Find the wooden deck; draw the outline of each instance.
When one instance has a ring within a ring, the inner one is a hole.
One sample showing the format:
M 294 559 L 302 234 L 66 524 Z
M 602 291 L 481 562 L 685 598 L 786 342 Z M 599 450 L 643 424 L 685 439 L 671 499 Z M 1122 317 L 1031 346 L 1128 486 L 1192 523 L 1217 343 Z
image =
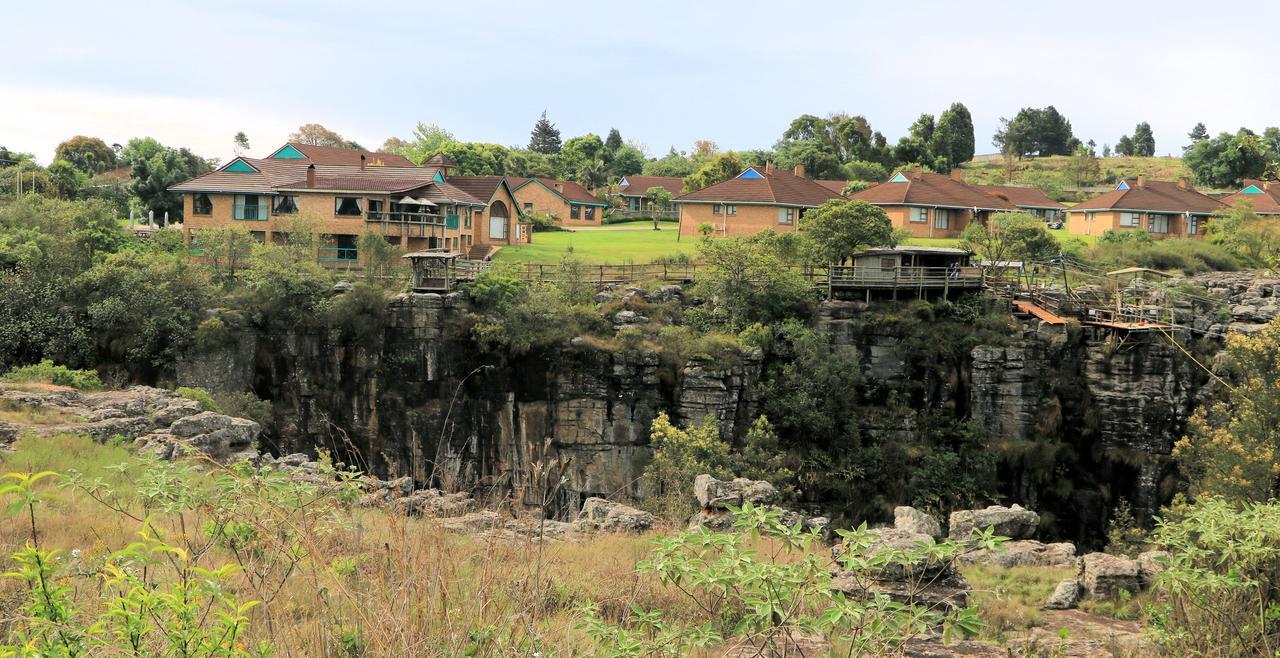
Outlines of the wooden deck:
M 1032 315 L 1051 325 L 1066 325 L 1067 319 L 1049 310 L 1035 304 L 1029 301 L 1021 300 L 1016 300 L 1012 303 L 1015 310 L 1024 314 Z

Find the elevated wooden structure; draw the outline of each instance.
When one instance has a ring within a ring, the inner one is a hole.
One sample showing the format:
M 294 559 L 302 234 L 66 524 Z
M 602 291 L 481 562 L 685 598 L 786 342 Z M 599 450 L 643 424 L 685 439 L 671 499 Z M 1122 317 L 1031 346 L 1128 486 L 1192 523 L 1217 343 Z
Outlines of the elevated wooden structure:
M 458 265 L 459 253 L 442 251 L 421 251 L 406 254 L 402 257 L 410 261 L 411 269 L 411 287 L 416 292 L 427 292 L 446 293 L 452 291 L 460 278 Z

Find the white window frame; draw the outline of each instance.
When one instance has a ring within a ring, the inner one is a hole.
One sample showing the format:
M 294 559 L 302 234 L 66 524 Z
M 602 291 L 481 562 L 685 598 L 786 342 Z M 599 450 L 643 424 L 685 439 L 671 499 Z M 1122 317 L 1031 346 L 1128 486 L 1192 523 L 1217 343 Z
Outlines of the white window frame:
M 795 208 L 789 207 L 779 208 L 779 216 L 778 223 L 784 225 L 790 225 L 794 223 L 794 218 Z
M 736 206 L 734 205 L 726 204 L 724 208 L 725 208 L 725 214 L 731 216 L 736 214 Z
M 1131 212 L 1120 212 L 1119 225 L 1120 228 L 1141 228 L 1142 224 L 1141 219 L 1141 213 Z
M 933 228 L 940 230 L 950 230 L 950 212 L 948 209 L 938 208 L 933 208 Z
M 1169 233 L 1169 228 L 1168 228 L 1170 216 L 1162 214 L 1148 214 L 1148 230 L 1153 233 Z M 1162 224 L 1162 228 L 1156 228 Z
M 915 207 L 910 207 L 909 220 L 912 223 L 927 223 L 928 221 L 929 208 Z

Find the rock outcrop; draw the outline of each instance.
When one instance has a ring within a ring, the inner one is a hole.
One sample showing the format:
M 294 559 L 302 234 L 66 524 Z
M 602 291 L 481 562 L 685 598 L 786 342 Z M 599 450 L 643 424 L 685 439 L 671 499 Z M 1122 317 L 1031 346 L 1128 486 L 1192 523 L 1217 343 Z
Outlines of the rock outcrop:
M 651 529 L 655 523 L 655 518 L 651 513 L 602 498 L 593 497 L 587 499 L 584 503 L 578 519 L 574 524 L 581 529 L 590 529 L 613 532 L 627 532 L 632 533 L 641 532 Z
M 894 509 L 894 527 L 899 530 L 911 533 L 926 535 L 934 539 L 938 539 L 942 537 L 941 527 L 938 521 L 929 515 L 912 507 L 906 506 L 899 506 Z
M 1075 545 L 1069 542 L 1045 543 L 1034 540 L 1013 540 L 1003 544 L 995 550 L 983 549 L 969 552 L 959 557 L 958 561 L 962 563 L 987 565 L 1002 568 L 1029 567 L 1074 567 L 1077 559 Z
M 1014 503 L 1011 507 L 993 505 L 981 510 L 959 510 L 950 514 L 949 537 L 954 540 L 967 540 L 976 532 L 992 528 L 996 536 L 1004 536 L 1013 539 L 1028 539 L 1034 537 L 1040 520 L 1039 515 Z
M 1053 592 L 1043 605 L 1043 609 L 1058 610 L 1075 609 L 1082 597 L 1082 589 L 1078 580 L 1074 579 L 1064 579 L 1058 583 Z
M 1135 594 L 1142 590 L 1142 581 L 1138 562 L 1130 558 L 1102 553 L 1090 553 L 1080 558 L 1077 578 L 1084 596 L 1096 599 L 1117 597 L 1121 591 Z
M 700 505 L 690 522 L 689 528 L 703 527 L 715 531 L 727 531 L 732 529 L 737 518 L 728 506 L 740 507 L 747 502 L 757 506 L 762 506 L 781 512 L 783 522 L 790 526 L 798 523 L 809 529 L 817 530 L 825 535 L 829 521 L 828 517 L 818 516 L 811 517 L 794 510 L 782 508 L 772 504 L 779 496 L 775 487 L 768 482 L 738 478 L 731 480 L 719 480 L 707 474 L 700 474 L 694 480 L 694 495 Z

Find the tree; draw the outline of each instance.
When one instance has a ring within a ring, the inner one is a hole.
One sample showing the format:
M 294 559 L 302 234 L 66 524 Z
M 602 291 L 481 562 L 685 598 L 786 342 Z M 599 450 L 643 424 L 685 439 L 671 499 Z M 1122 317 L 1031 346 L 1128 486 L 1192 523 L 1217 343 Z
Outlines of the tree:
M 1155 142 L 1151 127 L 1147 122 L 1144 121 L 1136 125 L 1133 135 L 1132 141 L 1133 151 L 1132 155 L 1139 157 L 1152 157 L 1155 153 Z
M 175 149 L 164 146 L 152 138 L 131 139 L 123 149 L 121 158 L 132 167 L 130 189 L 143 203 L 146 208 L 161 216 L 167 211 L 172 219 L 182 219 L 183 206 L 181 195 L 167 190 L 170 186 L 206 173 L 212 169 L 209 162 L 195 155 L 185 148 Z
M 1042 109 L 1034 108 L 1022 108 L 1012 120 L 1005 118 L 1000 119 L 1001 126 L 993 137 L 993 145 L 1000 149 L 1002 153 L 1008 152 L 1017 157 L 1029 155 L 1067 155 L 1072 152 L 1077 141 L 1073 135 L 1070 122 L 1056 110 L 1053 105 Z
M 560 151 L 560 164 L 563 177 L 575 178 L 584 167 L 591 166 L 600 161 L 602 167 L 607 155 L 603 141 L 596 134 L 588 134 L 571 138 L 565 141 Z
M 299 127 L 298 131 L 289 135 L 288 141 L 307 145 L 342 148 L 363 150 L 363 147 L 356 142 L 346 139 L 337 133 L 317 123 L 308 123 Z
M 242 130 L 236 133 L 233 139 L 235 151 L 237 155 L 242 155 L 250 150 L 250 145 L 248 137 Z
M 1192 145 L 1210 138 L 1205 125 L 1205 124 L 1199 121 L 1187 135 Z M 1184 147 L 1184 151 L 1191 147 Z
M 61 143 L 55 149 L 55 160 L 63 160 L 80 171 L 90 175 L 100 173 L 117 167 L 117 160 L 115 152 L 99 138 L 79 135 Z
M 1188 421 L 1187 436 L 1175 444 L 1173 455 L 1190 481 L 1190 493 L 1196 497 L 1222 496 L 1234 502 L 1265 501 L 1280 494 L 1280 435 L 1275 428 L 1280 425 L 1280 320 L 1273 320 L 1256 334 L 1230 333 L 1226 339 L 1224 379 L 1229 383 L 1218 400 L 1201 406 Z
M 643 175 L 677 177 L 684 178 L 695 172 L 699 167 L 684 154 L 676 151 L 673 146 L 666 155 L 661 158 L 645 162 L 642 171 Z
M 651 210 L 660 211 L 664 211 L 669 209 L 674 196 L 670 191 L 663 187 L 656 186 L 648 188 L 645 192 L 644 196 L 649 202 Z M 653 214 L 653 220 L 654 230 L 659 230 L 658 219 L 657 214 Z
M 532 151 L 549 155 L 560 153 L 562 147 L 560 133 L 553 123 L 548 120 L 545 109 L 533 128 L 528 148 Z
M 1254 263 L 1260 265 L 1267 264 L 1274 256 L 1277 248 L 1280 244 L 1280 235 L 1272 221 L 1265 220 L 1255 212 L 1253 204 L 1247 200 L 1215 214 L 1212 221 L 1208 223 L 1206 234 L 1211 241 L 1222 245 Z
M 1059 249 L 1057 242 L 1042 220 L 1023 212 L 1004 212 L 993 215 L 986 225 L 979 222 L 971 222 L 963 231 L 961 237 L 962 243 L 986 259 L 993 261 L 1024 261 L 1041 259 L 1058 253 Z
M 1100 164 L 1097 158 L 1087 146 L 1080 145 L 1066 165 L 1065 172 L 1076 188 L 1094 184 L 1101 179 L 1102 173 Z
M 608 170 L 603 160 L 595 160 L 582 163 L 576 172 L 573 173 L 569 178 L 581 184 L 589 190 L 598 190 L 608 184 L 609 176 Z
M 1108 158 L 1112 156 L 1112 147 L 1108 144 L 1104 144 L 1102 151 L 1102 157 Z
M 698 248 L 699 268 L 696 273 L 694 291 L 699 297 L 708 301 L 706 315 L 707 323 L 738 331 L 753 323 L 768 324 L 807 315 L 815 297 L 812 287 L 800 273 L 788 267 L 777 233 L 765 231 L 748 237 L 702 238 Z
M 1124 156 L 1126 157 L 1134 155 L 1134 147 L 1133 140 L 1127 135 L 1123 135 L 1117 142 L 1115 148 L 1115 154 L 1118 156 Z
M 386 139 L 378 150 L 381 152 L 402 155 L 406 152 L 410 145 L 410 142 L 398 137 L 393 136 Z
M 67 199 L 74 199 L 78 197 L 81 191 L 88 183 L 88 174 L 65 159 L 55 159 L 45 171 L 58 196 Z
M 779 166 L 784 169 L 792 169 L 797 165 L 803 165 L 807 176 L 816 179 L 840 179 L 844 173 L 840 163 L 835 154 L 818 140 L 814 139 L 809 140 L 785 141 L 778 144 L 777 158 Z
M 512 149 L 508 153 L 505 175 L 527 177 L 556 178 L 559 174 L 555 161 L 557 157 L 525 149 Z
M 615 128 L 611 128 L 605 141 L 605 148 L 612 154 L 624 145 L 619 131 Z
M 202 229 L 196 232 L 192 239 L 192 249 L 200 254 L 214 282 L 224 285 L 232 284 L 236 279 L 237 274 L 248 262 L 254 241 L 248 229 L 238 223 L 224 226 Z
M 730 151 L 715 156 L 707 161 L 695 172 L 684 178 L 684 188 L 689 191 L 700 190 L 720 182 L 731 179 L 743 171 L 744 167 L 740 157 L 736 152 Z
M 420 150 L 420 145 L 416 143 L 410 148 L 411 158 L 418 162 L 419 156 L 423 160 L 438 152 L 453 160 L 456 165 L 452 172 L 455 175 L 507 175 L 509 152 L 505 146 L 478 142 L 448 142 L 441 145 L 438 150 L 426 155 L 426 150 Z
M 445 151 L 447 146 L 455 143 L 454 135 L 439 125 L 418 122 L 413 133 L 412 140 L 400 146 L 398 151 L 387 151 L 398 153 L 407 157 L 416 163 L 420 164 L 439 152 Z
M 1224 132 L 1215 137 L 1198 142 L 1190 147 L 1184 155 L 1184 161 L 1198 184 L 1210 187 L 1238 187 L 1245 178 L 1258 178 L 1266 170 L 1267 162 L 1265 147 L 1257 134 L 1243 127 L 1234 136 Z
M 966 106 L 958 102 L 953 104 L 939 116 L 936 126 L 928 143 L 928 152 L 935 169 L 941 172 L 946 172 L 959 165 L 972 159 L 975 151 L 975 142 L 972 118 Z
M 693 159 L 696 161 L 702 161 L 713 157 L 721 153 L 720 146 L 713 140 L 705 139 L 695 140 L 692 146 Z
M 858 200 L 833 199 L 808 212 L 801 218 L 800 227 L 809 244 L 813 254 L 823 262 L 844 264 L 845 260 L 865 248 L 873 246 L 892 246 L 894 239 L 892 223 L 883 208 Z
M 933 115 L 924 113 L 909 127 L 908 135 L 900 139 L 894 150 L 894 158 L 901 163 L 926 162 L 930 160 L 929 153 L 929 145 L 932 139 L 935 128 L 935 119 Z
M 624 176 L 639 174 L 643 171 L 645 160 L 644 154 L 639 149 L 629 145 L 624 145 L 613 151 L 608 163 L 610 177 L 615 180 Z
M 889 176 L 889 172 L 884 165 L 877 162 L 873 162 L 857 160 L 846 163 L 843 168 L 846 180 L 868 182 L 883 182 L 887 180 Z

